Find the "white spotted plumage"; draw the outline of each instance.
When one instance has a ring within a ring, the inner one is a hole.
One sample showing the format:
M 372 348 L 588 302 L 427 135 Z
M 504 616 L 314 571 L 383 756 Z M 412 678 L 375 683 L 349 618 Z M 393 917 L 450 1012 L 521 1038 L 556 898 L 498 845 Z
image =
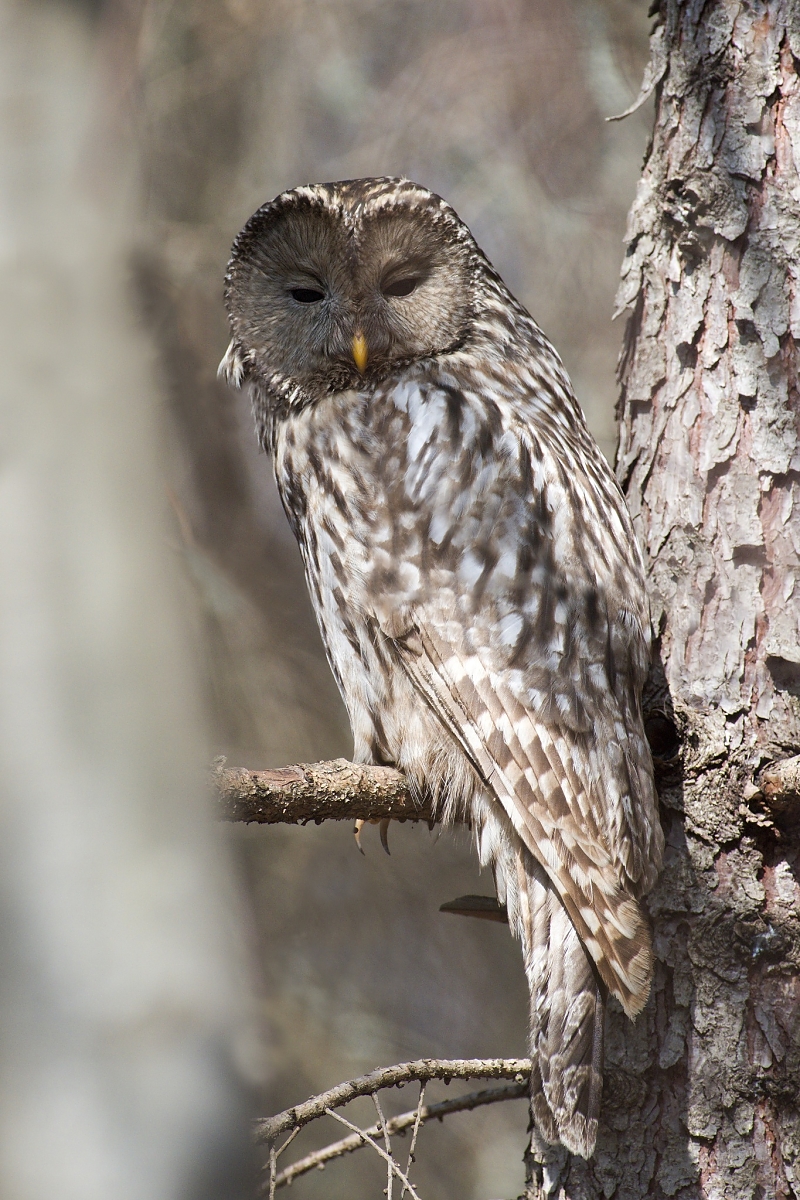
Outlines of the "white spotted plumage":
M 226 290 L 234 340 L 223 364 L 231 380 L 249 379 L 262 438 L 273 456 L 279 490 L 301 549 L 323 640 L 351 719 L 357 760 L 397 764 L 420 794 L 432 795 L 445 819 L 467 816 L 523 948 L 530 989 L 533 1111 L 543 1136 L 587 1156 L 595 1145 L 601 1086 L 603 1013 L 607 990 L 634 1016 L 647 999 L 651 972 L 650 936 L 639 900 L 656 879 L 663 844 L 639 700 L 648 665 L 649 621 L 641 560 L 621 494 L 586 426 L 558 357 L 527 312 L 513 299 L 449 206 L 417 185 L 386 179 L 322 185 L 287 193 L 255 215 L 235 244 Z M 292 254 L 323 290 L 316 315 L 286 315 L 317 346 L 307 366 L 275 334 Z M 392 306 L 381 288 L 382 253 L 390 264 L 402 254 L 418 265 L 417 305 Z M 379 349 L 363 377 L 346 362 L 347 338 L 359 328 Z

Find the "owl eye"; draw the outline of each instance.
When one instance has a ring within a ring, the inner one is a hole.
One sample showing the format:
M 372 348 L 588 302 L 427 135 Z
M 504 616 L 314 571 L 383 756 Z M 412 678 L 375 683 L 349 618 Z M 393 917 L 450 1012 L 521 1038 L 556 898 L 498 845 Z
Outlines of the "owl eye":
M 320 302 L 324 299 L 324 293 L 316 289 L 302 288 L 291 289 L 290 294 L 295 301 L 304 304 L 312 304 Z
M 404 297 L 410 295 L 415 289 L 420 281 L 418 277 L 407 277 L 385 285 L 382 289 L 384 296 L 391 297 Z

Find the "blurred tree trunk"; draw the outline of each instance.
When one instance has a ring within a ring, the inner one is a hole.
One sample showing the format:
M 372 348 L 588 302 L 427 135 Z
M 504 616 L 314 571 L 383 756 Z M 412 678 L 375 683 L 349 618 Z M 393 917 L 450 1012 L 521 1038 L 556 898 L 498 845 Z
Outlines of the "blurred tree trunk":
M 651 80 L 657 79 L 655 132 L 629 222 L 619 308 L 631 310 L 622 360 L 618 473 L 649 559 L 653 620 L 658 639 L 647 709 L 659 780 L 667 848 L 664 874 L 650 899 L 657 959 L 654 994 L 635 1027 L 616 1012 L 610 1016 L 602 1131 L 592 1163 L 533 1145 L 528 1197 L 764 1197 L 800 1197 L 800 894 L 798 864 L 800 799 L 795 785 L 778 804 L 754 785 L 765 765 L 796 755 L 800 746 L 800 663 L 798 559 L 800 552 L 797 350 L 800 333 L 800 6 L 792 0 L 661 1 L 652 42 Z
M 147 344 L 137 330 L 125 294 L 126 265 L 136 221 L 137 159 L 120 121 L 101 132 L 99 114 L 110 111 L 96 69 L 96 36 L 88 4 L 0 0 L 0 406 L 0 1196 L 18 1200 L 244 1200 L 255 1192 L 255 1159 L 249 1144 L 250 1095 L 239 1063 L 255 1064 L 236 883 L 205 800 L 206 741 L 197 667 L 187 630 L 186 592 L 166 543 L 157 396 Z

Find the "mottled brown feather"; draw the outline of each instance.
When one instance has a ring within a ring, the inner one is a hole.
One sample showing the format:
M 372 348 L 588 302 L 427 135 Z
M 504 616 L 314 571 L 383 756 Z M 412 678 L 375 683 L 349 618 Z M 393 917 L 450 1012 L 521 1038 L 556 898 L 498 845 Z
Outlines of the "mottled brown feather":
M 225 286 L 233 340 L 221 368 L 235 385 L 250 384 L 261 442 L 272 455 L 281 499 L 303 555 L 310 592 L 329 659 L 350 715 L 357 759 L 399 765 L 417 791 L 431 796 L 444 817 L 469 816 L 482 862 L 491 866 L 512 929 L 521 940 L 531 995 L 532 1111 L 543 1136 L 587 1157 L 593 1152 L 599 1115 L 605 994 L 611 991 L 633 1017 L 647 1000 L 652 967 L 649 928 L 639 901 L 657 878 L 663 843 L 639 700 L 649 664 L 649 616 L 642 560 L 620 490 L 590 434 L 558 357 L 538 326 L 508 290 L 451 208 L 442 199 L 406 180 L 380 178 L 313 185 L 285 193 L 255 213 L 235 242 Z M 403 299 L 388 296 L 382 282 L 399 274 L 416 281 Z M 366 370 L 359 370 L 351 351 L 356 333 L 370 349 Z M 318 296 L 313 306 L 293 299 L 298 287 Z

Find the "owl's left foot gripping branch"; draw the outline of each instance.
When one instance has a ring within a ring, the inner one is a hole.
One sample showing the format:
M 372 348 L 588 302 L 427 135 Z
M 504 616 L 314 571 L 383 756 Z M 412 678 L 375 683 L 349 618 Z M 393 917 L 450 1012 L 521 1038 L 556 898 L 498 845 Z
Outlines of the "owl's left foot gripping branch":
M 432 828 L 436 820 L 429 805 L 420 804 L 411 796 L 405 776 L 394 768 L 358 764 L 342 759 L 312 764 L 301 764 L 262 771 L 226 767 L 224 757 L 213 763 L 212 778 L 220 820 L 261 823 L 318 824 L 325 820 L 354 820 L 358 849 L 364 823 L 380 824 L 381 844 L 388 853 L 387 830 L 390 821 L 424 821 Z M 507 923 L 506 909 L 492 896 L 466 895 L 442 905 L 439 911 Z

